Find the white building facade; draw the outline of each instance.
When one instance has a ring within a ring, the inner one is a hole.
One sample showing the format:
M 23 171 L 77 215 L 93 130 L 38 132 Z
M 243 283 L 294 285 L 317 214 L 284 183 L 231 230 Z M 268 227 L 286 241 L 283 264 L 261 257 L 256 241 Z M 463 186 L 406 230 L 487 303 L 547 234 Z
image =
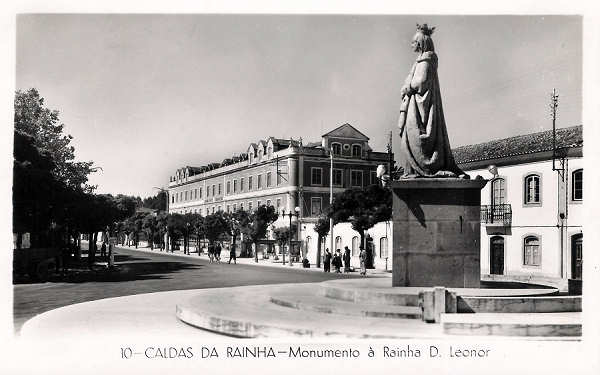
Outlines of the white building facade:
M 473 178 L 478 174 L 490 180 L 481 193 L 482 214 L 481 243 L 481 266 L 482 280 L 519 281 L 555 286 L 567 290 L 569 280 L 581 280 L 583 239 L 583 148 L 582 126 L 557 129 L 554 152 L 552 131 L 524 135 L 455 149 L 454 154 L 459 166 Z

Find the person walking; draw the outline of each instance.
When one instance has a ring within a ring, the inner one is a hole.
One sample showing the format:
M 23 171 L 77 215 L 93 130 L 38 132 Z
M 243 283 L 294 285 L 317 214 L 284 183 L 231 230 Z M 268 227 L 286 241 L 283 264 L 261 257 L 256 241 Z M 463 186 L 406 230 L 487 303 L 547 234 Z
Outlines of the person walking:
M 217 242 L 215 254 L 215 257 L 217 262 L 220 263 L 221 257 L 221 255 L 222 247 L 220 242 Z
M 213 263 L 214 259 L 214 244 L 210 243 L 208 246 L 208 251 L 209 263 Z
M 334 265 L 335 269 L 335 273 L 341 273 L 342 260 L 341 255 L 340 249 L 337 249 L 336 252 L 333 257 L 332 264 Z
M 360 256 L 359 254 L 360 262 L 360 266 L 361 270 L 360 274 L 362 275 L 366 275 L 366 267 L 367 253 L 365 249 L 361 246 L 360 247 Z
M 330 272 L 331 262 L 332 258 L 332 254 L 330 252 L 328 248 L 327 247 L 324 259 L 324 272 Z
M 350 271 L 350 263 L 351 261 L 350 250 L 346 245 L 343 257 L 344 267 L 344 273 L 349 273 Z
M 229 261 L 227 262 L 230 264 L 232 259 L 234 262 L 235 265 L 236 263 L 236 252 L 235 245 L 232 244 L 230 247 Z
M 106 243 L 104 240 L 101 246 L 101 250 L 100 254 L 101 258 L 105 258 L 106 256 Z

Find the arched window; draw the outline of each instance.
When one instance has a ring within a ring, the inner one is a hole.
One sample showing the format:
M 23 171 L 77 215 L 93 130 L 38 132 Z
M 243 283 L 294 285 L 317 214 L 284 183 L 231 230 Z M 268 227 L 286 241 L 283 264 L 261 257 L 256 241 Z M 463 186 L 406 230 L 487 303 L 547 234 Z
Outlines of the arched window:
M 536 236 L 528 236 L 524 238 L 523 247 L 523 264 L 529 266 L 540 266 L 540 239 Z
M 352 148 L 352 157 L 360 158 L 362 155 L 362 147 L 359 145 L 353 145 Z
M 342 147 L 340 143 L 332 143 L 332 151 L 334 156 L 338 156 L 342 154 L 341 153 Z
M 262 146 L 261 146 L 258 151 L 258 161 L 260 162 L 262 159 L 263 153 Z
M 332 253 L 336 251 L 334 250 L 341 249 L 342 245 L 342 240 L 341 236 L 337 236 L 335 239 L 335 249 L 332 249 Z
M 249 164 L 253 164 L 254 162 L 254 153 L 251 151 L 249 154 Z
M 580 169 L 575 171 L 572 174 L 572 200 L 575 201 L 579 201 L 583 199 L 583 171 L 584 170 Z
M 505 180 L 502 178 L 497 178 L 492 181 L 492 188 L 491 190 L 492 194 L 491 199 L 492 205 L 497 205 L 504 204 L 505 202 L 506 193 L 505 188 Z
M 360 240 L 358 236 L 354 236 L 352 239 L 352 254 L 353 256 L 357 256 L 359 254 L 359 250 Z
M 525 177 L 524 186 L 524 204 L 537 204 L 541 203 L 541 196 L 540 192 L 541 180 L 540 176 L 536 174 L 530 174 Z
M 388 238 L 386 237 L 381 237 L 380 240 L 380 258 L 388 258 Z
M 273 151 L 273 147 L 272 146 L 268 146 L 267 151 L 267 158 L 270 159 L 272 158 Z

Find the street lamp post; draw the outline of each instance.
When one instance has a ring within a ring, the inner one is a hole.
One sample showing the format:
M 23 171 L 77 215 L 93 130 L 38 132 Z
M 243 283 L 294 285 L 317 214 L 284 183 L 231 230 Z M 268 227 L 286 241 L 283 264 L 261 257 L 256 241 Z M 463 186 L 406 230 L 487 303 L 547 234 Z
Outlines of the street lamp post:
M 300 213 L 300 209 L 297 205 L 292 212 L 291 211 L 286 214 L 284 209 L 282 216 L 288 216 L 289 218 L 289 266 L 292 266 L 292 258 L 291 254 L 292 244 L 292 227 L 291 225 L 292 221 L 292 217 L 299 217 Z M 285 265 L 285 252 L 283 249 L 282 253 L 283 257 L 282 264 Z
M 186 237 L 184 241 L 184 254 L 190 255 L 189 247 L 190 231 L 190 223 L 188 222 L 186 222 Z

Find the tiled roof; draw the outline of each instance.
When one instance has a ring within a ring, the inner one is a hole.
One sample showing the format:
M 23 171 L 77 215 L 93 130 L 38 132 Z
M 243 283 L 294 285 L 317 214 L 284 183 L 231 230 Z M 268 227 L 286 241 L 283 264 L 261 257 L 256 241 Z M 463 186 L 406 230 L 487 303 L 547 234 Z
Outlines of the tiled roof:
M 319 147 L 323 144 L 320 142 L 309 142 L 303 145 L 305 147 L 311 148 L 315 147 Z
M 468 163 L 476 161 L 493 159 L 534 153 L 548 151 L 552 151 L 552 130 L 523 135 L 472 145 L 458 147 L 452 150 L 455 159 L 458 164 Z M 581 147 L 583 144 L 582 125 L 572 127 L 556 129 L 556 148 L 562 148 Z

